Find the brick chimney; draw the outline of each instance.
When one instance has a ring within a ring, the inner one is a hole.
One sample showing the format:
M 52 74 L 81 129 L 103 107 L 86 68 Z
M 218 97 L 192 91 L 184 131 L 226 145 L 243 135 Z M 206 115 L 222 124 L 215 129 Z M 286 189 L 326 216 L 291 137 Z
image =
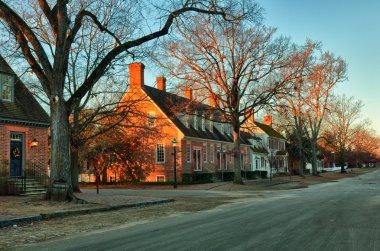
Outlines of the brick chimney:
M 209 102 L 211 107 L 217 107 L 218 101 L 218 96 L 215 94 L 211 93 L 209 98 Z
M 193 91 L 190 87 L 186 87 L 185 90 L 185 98 L 190 99 L 188 100 L 193 100 Z
M 249 112 L 246 113 L 247 121 L 252 122 L 254 123 L 255 121 L 255 117 L 254 112 L 253 110 L 251 114 L 247 113 Z
M 141 62 L 137 62 L 135 63 L 129 64 L 130 82 L 130 89 L 141 89 L 144 84 L 144 68 L 145 68 L 144 64 L 140 63 Z
M 264 124 L 270 126 L 272 126 L 272 116 L 266 115 L 268 116 L 264 116 Z
M 159 77 L 156 77 L 157 89 L 161 90 L 166 91 L 166 78 L 161 76 L 157 76 Z

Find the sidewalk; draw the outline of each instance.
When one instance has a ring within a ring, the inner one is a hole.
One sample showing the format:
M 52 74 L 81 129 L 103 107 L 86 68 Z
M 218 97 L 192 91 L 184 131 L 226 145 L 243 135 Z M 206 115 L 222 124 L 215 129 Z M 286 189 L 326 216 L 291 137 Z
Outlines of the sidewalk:
M 0 203 L 1 207 L 0 216 L 0 227 L 14 226 L 19 224 L 23 224 L 60 217 L 93 213 L 98 212 L 114 210 L 122 208 L 140 207 L 150 205 L 174 202 L 172 199 L 156 198 L 119 195 L 108 196 L 110 195 L 76 193 L 75 196 L 88 202 L 85 204 L 78 204 L 71 202 L 60 202 L 41 200 L 40 198 L 13 196 L 0 196 Z

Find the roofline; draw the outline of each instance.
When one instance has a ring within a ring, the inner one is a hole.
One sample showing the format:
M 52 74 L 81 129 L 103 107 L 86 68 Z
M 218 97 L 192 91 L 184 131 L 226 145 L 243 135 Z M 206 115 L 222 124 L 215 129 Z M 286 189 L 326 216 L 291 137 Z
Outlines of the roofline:
M 231 141 L 233 142 L 227 141 L 222 141 L 210 139 L 204 138 L 199 138 L 187 136 L 184 136 L 183 139 L 186 139 L 200 141 L 205 141 L 205 140 L 217 143 L 225 144 L 227 143 L 232 144 L 235 142 Z M 240 143 L 240 145 L 248 146 L 252 146 L 244 143 Z
M 17 120 L 4 118 L 0 118 L 0 124 L 11 124 L 22 125 L 36 127 L 43 127 L 47 128 L 51 125 L 49 123 L 43 122 L 35 122 L 31 121 Z

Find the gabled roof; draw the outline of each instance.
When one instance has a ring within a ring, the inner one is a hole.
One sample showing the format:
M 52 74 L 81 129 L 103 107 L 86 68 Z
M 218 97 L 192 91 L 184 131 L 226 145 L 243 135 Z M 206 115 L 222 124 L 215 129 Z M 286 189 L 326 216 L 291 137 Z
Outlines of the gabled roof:
M 271 137 L 282 139 L 286 140 L 285 139 L 284 136 L 283 136 L 278 132 L 272 128 L 272 127 L 265 124 L 254 121 L 255 125 L 265 132 L 265 133 Z
M 1 55 L 0 56 L 0 72 L 11 74 L 15 76 L 14 96 L 14 102 L 0 100 L 0 119 L 2 120 L 24 122 L 39 123 L 48 124 L 50 120 L 48 115 L 21 81 Z
M 216 109 L 210 106 L 197 102 L 192 101 L 184 97 L 171 93 L 148 86 L 144 85 L 142 88 L 143 90 L 152 100 L 165 114 L 185 136 L 190 137 L 212 140 L 220 141 L 233 142 L 233 138 L 226 134 L 221 133 L 214 127 L 213 131 L 212 133 L 207 126 L 205 131 L 198 129 L 197 131 L 192 125 L 188 129 L 180 120 L 177 116 L 179 114 L 183 114 L 190 110 L 191 113 L 196 112 L 202 112 L 207 113 L 207 116 L 211 116 L 220 117 L 217 113 Z M 244 134 L 241 134 L 240 142 L 243 144 L 247 144 L 250 145 L 250 143 L 246 137 L 244 137 Z

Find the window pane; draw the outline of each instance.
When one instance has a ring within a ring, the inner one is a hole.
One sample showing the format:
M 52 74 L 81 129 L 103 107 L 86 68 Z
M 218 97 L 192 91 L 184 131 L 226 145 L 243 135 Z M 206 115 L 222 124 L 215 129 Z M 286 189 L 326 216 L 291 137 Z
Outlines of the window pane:
M 214 145 L 210 145 L 210 162 L 213 163 L 214 163 Z
M 187 162 L 191 162 L 191 143 L 187 143 Z
M 156 161 L 157 163 L 161 163 L 165 162 L 165 161 L 164 144 L 161 143 L 157 144 L 156 145 Z
M 14 83 L 14 76 L 5 74 L 0 74 L 0 99 L 9 101 L 13 101 Z

